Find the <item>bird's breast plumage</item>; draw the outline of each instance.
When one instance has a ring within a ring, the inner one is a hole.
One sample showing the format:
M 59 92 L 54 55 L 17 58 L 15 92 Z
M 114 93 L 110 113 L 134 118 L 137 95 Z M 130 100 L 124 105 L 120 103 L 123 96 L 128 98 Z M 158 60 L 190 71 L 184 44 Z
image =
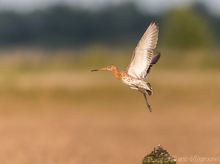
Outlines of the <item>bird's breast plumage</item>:
M 131 85 L 135 83 L 135 79 L 130 77 L 131 76 L 122 76 L 122 79 L 121 77 L 122 82 L 128 85 Z

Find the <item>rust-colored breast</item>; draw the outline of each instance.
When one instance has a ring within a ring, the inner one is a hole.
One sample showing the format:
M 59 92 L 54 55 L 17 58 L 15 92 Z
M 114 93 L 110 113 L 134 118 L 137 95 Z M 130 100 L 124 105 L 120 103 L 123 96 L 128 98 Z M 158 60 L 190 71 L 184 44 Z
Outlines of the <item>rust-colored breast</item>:
M 112 72 L 117 79 L 121 79 L 122 73 L 121 75 L 122 72 L 120 70 L 116 69 L 112 69 Z
M 131 77 L 125 72 L 120 70 L 116 67 L 113 67 L 111 71 L 117 79 L 121 79 L 125 77 Z
M 121 72 L 121 77 L 130 77 L 126 72 L 122 71 Z

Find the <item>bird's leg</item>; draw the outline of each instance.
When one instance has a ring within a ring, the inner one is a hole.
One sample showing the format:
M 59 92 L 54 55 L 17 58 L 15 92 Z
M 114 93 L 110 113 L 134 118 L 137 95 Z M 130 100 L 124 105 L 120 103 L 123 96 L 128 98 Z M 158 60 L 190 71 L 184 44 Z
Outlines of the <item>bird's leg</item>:
M 143 93 L 145 100 L 147 106 L 150 112 L 152 112 L 152 109 L 149 103 L 148 102 L 146 93 Z

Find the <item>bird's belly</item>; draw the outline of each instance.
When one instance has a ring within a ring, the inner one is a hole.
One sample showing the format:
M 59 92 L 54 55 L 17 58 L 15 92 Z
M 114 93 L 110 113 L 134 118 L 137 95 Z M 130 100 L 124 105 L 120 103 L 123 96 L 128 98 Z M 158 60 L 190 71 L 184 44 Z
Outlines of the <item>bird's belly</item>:
M 143 80 L 136 79 L 129 77 L 123 77 L 122 80 L 123 84 L 124 82 L 125 84 L 130 86 L 132 90 L 133 89 L 148 89 L 146 90 L 151 89 L 147 86 L 146 82 L 142 81 Z
M 135 80 L 129 77 L 123 77 L 122 80 L 123 83 L 130 86 L 134 86 L 136 82 L 135 81 Z

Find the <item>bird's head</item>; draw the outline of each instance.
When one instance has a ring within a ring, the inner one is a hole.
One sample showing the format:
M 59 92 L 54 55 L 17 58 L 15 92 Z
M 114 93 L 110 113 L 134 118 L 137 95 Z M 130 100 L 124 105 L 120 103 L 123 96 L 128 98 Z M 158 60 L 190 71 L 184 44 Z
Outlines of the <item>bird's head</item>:
M 91 70 L 92 72 L 95 71 L 112 71 L 118 68 L 114 65 L 110 65 L 108 66 L 107 66 L 103 68 Z

